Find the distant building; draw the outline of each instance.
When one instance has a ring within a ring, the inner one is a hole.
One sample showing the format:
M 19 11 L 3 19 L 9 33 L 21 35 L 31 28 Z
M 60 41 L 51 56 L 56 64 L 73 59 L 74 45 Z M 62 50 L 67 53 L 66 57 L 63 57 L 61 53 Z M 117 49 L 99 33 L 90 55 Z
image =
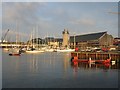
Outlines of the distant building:
M 69 45 L 69 34 L 68 30 L 64 29 L 63 33 L 62 31 L 63 37 L 63 45 L 61 46 L 65 47 L 68 47 Z
M 118 46 L 119 43 L 120 45 L 120 38 L 114 38 L 113 44 L 117 46 Z
M 85 49 L 87 47 L 108 47 L 112 45 L 113 45 L 113 39 L 112 35 L 107 34 L 107 32 L 97 32 L 99 33 L 94 33 L 82 35 L 70 36 L 70 47 L 73 48 L 74 48 L 74 44 L 75 46 L 76 47 L 80 47 L 78 48 Z
M 61 47 L 63 42 L 63 39 L 61 38 L 55 38 L 56 41 L 58 45 L 58 47 Z
M 40 38 L 35 38 L 26 42 L 29 44 L 33 44 L 31 43 L 40 44 L 45 44 L 45 40 Z
M 62 45 L 63 39 L 61 38 L 48 37 L 46 37 L 45 40 L 46 44 L 50 46 L 57 47 L 61 47 Z

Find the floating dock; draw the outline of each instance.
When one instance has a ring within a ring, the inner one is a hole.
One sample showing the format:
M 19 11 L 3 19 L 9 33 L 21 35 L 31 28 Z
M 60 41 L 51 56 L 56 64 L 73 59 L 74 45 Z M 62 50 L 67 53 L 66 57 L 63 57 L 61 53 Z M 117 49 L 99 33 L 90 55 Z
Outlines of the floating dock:
M 120 53 L 115 52 L 117 53 L 113 52 L 100 52 L 102 53 L 94 52 L 96 53 L 90 52 L 71 52 L 71 57 L 73 57 L 77 56 L 79 60 L 80 59 L 87 59 L 91 58 L 93 60 L 105 60 L 111 57 L 112 62 L 113 61 L 120 62 Z

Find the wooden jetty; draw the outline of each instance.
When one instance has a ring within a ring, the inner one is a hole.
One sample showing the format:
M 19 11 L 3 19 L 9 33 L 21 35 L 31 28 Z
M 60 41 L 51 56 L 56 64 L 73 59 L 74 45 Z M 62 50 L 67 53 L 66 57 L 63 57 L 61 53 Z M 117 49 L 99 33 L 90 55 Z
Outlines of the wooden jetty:
M 104 60 L 105 60 L 111 57 L 112 62 L 113 61 L 120 62 L 120 53 L 115 52 L 117 53 L 113 52 L 98 52 L 100 53 L 96 52 L 71 52 L 71 57 L 75 57 L 76 56 L 80 59 L 89 59 L 90 58 L 94 60 L 101 60 L 99 59 Z

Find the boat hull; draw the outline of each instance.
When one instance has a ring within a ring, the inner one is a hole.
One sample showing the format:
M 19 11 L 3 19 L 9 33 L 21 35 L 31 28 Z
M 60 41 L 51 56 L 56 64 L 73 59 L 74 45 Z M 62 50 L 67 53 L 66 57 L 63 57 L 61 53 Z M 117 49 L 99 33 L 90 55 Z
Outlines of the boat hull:
M 76 50 L 73 49 L 67 49 L 63 50 L 57 50 L 57 52 L 72 52 Z
M 45 51 L 43 51 L 26 51 L 26 53 L 41 53 Z
M 10 53 L 9 56 L 20 56 L 20 54 L 16 54 Z

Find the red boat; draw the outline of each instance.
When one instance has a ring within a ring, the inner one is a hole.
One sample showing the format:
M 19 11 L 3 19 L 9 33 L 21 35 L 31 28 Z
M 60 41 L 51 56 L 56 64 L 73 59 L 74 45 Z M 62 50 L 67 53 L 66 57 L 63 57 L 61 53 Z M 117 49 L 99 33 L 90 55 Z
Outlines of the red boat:
M 20 56 L 19 52 L 18 54 L 12 53 L 11 53 L 10 52 L 9 56 Z
M 95 63 L 99 63 L 104 64 L 112 62 L 111 61 L 111 59 L 106 59 L 108 60 L 95 60 Z

